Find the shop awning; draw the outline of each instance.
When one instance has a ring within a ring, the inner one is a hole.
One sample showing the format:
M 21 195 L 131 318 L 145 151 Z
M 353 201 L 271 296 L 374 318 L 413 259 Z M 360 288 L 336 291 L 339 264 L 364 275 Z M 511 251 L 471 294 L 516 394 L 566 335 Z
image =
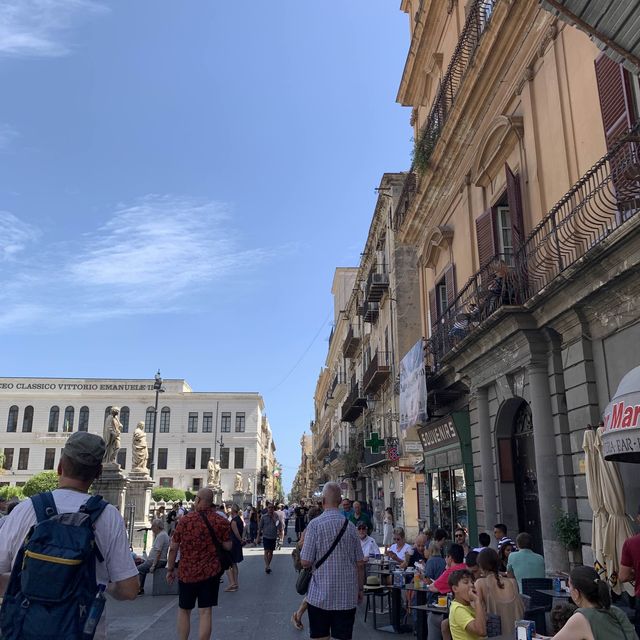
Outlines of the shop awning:
M 640 366 L 632 370 L 623 377 L 613 398 L 605 410 L 604 415 L 604 429 L 602 434 L 603 452 L 605 460 L 640 463 Z

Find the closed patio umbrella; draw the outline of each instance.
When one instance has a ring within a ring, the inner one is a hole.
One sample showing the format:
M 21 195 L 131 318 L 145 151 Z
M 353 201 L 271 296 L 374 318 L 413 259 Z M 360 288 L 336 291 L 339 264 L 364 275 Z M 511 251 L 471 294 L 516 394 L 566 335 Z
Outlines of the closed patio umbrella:
M 604 530 L 604 557 L 607 569 L 609 585 L 615 593 L 621 594 L 623 589 L 634 596 L 634 590 L 630 583 L 620 584 L 617 579 L 620 565 L 620 556 L 623 544 L 626 539 L 634 535 L 631 525 L 631 519 L 625 512 L 625 494 L 619 471 L 613 462 L 605 460 L 602 454 L 602 426 L 597 431 L 595 439 L 595 445 L 600 463 L 600 471 L 603 500 L 609 514 L 609 517 Z
M 603 497 L 601 477 L 601 466 L 602 462 L 596 444 L 596 434 L 592 429 L 587 429 L 584 434 L 582 447 L 585 453 L 586 485 L 589 504 L 593 512 L 592 529 L 592 540 L 591 544 L 594 557 L 594 567 L 602 579 L 606 581 L 608 579 L 607 570 L 604 554 L 604 534 L 608 516 Z

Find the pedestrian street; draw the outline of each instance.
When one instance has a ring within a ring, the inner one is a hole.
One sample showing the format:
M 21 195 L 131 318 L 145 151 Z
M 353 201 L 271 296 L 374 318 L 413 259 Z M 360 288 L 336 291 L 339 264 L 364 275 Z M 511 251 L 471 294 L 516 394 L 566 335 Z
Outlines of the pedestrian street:
M 213 640 L 230 640 L 240 638 L 244 640 L 286 640 L 305 639 L 309 637 L 307 615 L 303 617 L 304 631 L 297 631 L 291 623 L 291 617 L 302 599 L 295 591 L 296 574 L 291 557 L 292 546 L 275 552 L 270 576 L 264 572 L 263 552 L 261 547 L 243 549 L 244 561 L 240 563 L 239 590 L 233 593 L 223 592 L 229 583 L 227 577 L 220 588 L 219 605 L 213 609 Z M 176 636 L 177 596 L 151 596 L 152 576 L 149 576 L 145 595 L 139 597 L 134 601 L 116 601 L 110 598 L 107 606 L 108 640 L 174 640 Z M 358 609 L 353 634 L 354 640 L 388 638 L 388 633 L 374 631 L 371 613 L 364 624 L 364 602 Z M 198 638 L 198 613 L 196 608 L 192 613 L 190 638 Z M 385 615 L 378 620 L 387 620 Z

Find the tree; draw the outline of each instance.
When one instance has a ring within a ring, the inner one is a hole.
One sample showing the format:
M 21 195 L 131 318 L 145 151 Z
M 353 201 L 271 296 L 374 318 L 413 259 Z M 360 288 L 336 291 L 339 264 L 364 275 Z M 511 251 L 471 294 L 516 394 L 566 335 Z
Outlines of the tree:
M 13 498 L 16 498 L 20 500 L 24 498 L 23 492 L 21 487 L 13 486 L 4 486 L 0 488 L 0 499 L 9 500 Z
M 159 501 L 172 502 L 178 501 L 185 500 L 185 491 L 176 488 L 162 487 L 158 487 L 153 489 L 152 494 L 152 499 L 157 502 Z
M 58 487 L 58 474 L 54 471 L 44 471 L 37 474 L 27 481 L 23 487 L 23 493 L 25 497 L 30 497 L 38 493 L 45 491 L 50 491 Z

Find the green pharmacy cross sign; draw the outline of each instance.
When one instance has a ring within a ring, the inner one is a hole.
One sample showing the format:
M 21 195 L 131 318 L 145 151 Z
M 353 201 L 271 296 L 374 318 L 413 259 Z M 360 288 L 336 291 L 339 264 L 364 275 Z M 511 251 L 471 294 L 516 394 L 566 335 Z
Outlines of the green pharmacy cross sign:
M 376 454 L 380 453 L 380 449 L 384 449 L 385 442 L 384 439 L 380 439 L 377 432 L 372 432 L 370 439 L 366 440 L 364 444 L 371 449 L 371 454 Z

